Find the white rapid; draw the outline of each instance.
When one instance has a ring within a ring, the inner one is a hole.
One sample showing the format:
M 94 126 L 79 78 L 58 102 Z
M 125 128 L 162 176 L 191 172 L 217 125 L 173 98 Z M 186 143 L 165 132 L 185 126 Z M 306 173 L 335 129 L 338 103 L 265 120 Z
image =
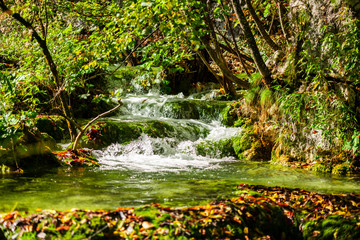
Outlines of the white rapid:
M 164 121 L 174 126 L 175 130 L 178 125 L 194 126 L 198 129 L 200 129 L 209 134 L 202 134 L 201 138 L 195 137 L 196 133 L 186 132 L 180 129 L 178 133 L 172 138 L 153 138 L 143 134 L 137 139 L 125 145 L 114 143 L 105 149 L 93 152 L 99 160 L 103 169 L 125 169 L 142 172 L 152 172 L 165 171 L 170 172 L 187 171 L 197 169 L 211 169 L 219 167 L 218 162 L 233 161 L 233 158 L 228 157 L 224 158 L 201 156 L 197 154 L 196 146 L 204 142 L 231 138 L 240 132 L 240 128 L 227 128 L 221 125 L 219 116 L 214 116 L 213 119 L 206 118 L 202 119 L 185 119 L 181 117 L 187 117 L 178 112 L 174 119 L 170 114 L 172 109 L 164 109 L 164 105 L 168 108 L 177 107 L 167 103 L 182 103 L 187 100 L 181 95 L 171 96 L 160 96 L 149 94 L 150 95 L 133 96 L 123 99 L 124 107 L 120 116 L 112 119 L 123 120 L 127 120 L 152 119 Z M 205 102 L 198 99 L 194 104 Z

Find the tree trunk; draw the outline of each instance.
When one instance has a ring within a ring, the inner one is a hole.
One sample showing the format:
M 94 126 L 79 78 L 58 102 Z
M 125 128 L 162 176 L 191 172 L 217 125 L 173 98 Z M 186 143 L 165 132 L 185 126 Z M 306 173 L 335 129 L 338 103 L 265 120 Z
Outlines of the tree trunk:
M 277 6 L 278 4 L 278 11 L 279 17 L 281 28 L 283 32 L 285 38 L 288 43 L 289 39 L 289 35 L 285 28 L 284 24 L 284 20 L 283 17 L 285 14 L 286 9 L 285 8 L 281 2 L 282 1 L 278 1 Z
M 209 42 L 205 38 L 201 38 L 202 42 L 205 47 L 206 50 L 212 59 L 218 66 L 223 74 L 224 78 L 224 89 L 229 91 L 233 91 L 232 94 L 236 91 L 230 89 L 231 87 L 229 83 L 226 82 L 229 80 L 237 84 L 241 87 L 246 89 L 249 88 L 249 83 L 236 77 L 229 69 L 224 58 L 223 57 L 221 53 L 221 50 L 216 51 L 211 47 Z
M 246 0 L 246 3 L 250 14 L 254 20 L 257 27 L 261 35 L 269 46 L 274 50 L 276 51 L 280 49 L 280 47 L 271 39 L 269 35 L 266 31 L 262 23 L 256 13 L 251 3 L 251 0 Z
M 62 87 L 61 80 L 58 73 L 57 68 L 50 53 L 46 43 L 46 40 L 42 39 L 30 22 L 26 21 L 19 13 L 13 13 L 5 4 L 3 0 L 0 0 L 0 7 L 2 11 L 6 13 L 19 22 L 25 27 L 32 31 L 32 35 L 36 40 L 41 48 L 44 55 L 47 63 L 54 78 L 55 84 L 58 89 L 59 93 L 59 97 L 63 113 L 66 117 L 71 118 L 71 113 L 69 108 L 67 104 L 66 97 L 64 91 L 62 91 Z M 67 123 L 72 142 L 75 140 L 76 133 L 76 129 L 71 122 L 72 121 L 67 120 Z
M 251 31 L 251 29 L 243 12 L 239 0 L 231 0 L 235 13 L 237 17 L 244 32 L 245 38 L 248 44 L 256 66 L 258 70 L 263 77 L 264 79 L 264 83 L 268 88 L 271 87 L 272 81 L 271 73 L 262 58 L 254 37 Z

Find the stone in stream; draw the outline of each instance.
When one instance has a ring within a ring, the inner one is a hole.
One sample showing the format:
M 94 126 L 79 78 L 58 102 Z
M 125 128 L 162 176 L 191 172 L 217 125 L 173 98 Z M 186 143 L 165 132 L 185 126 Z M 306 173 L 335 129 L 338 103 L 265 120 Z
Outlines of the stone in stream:
M 95 149 L 100 149 L 114 143 L 127 144 L 144 134 L 154 138 L 165 138 L 167 137 L 180 139 L 195 140 L 208 134 L 209 130 L 203 127 L 199 124 L 187 122 L 178 124 L 174 123 L 171 124 L 164 121 L 155 120 L 141 121 L 127 121 L 106 120 L 91 125 L 83 137 L 80 146 Z

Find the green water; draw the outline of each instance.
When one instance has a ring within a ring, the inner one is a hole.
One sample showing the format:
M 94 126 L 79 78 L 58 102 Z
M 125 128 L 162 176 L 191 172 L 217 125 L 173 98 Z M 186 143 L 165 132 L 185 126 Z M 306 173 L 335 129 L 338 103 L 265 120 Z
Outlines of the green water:
M 244 183 L 295 188 L 301 188 L 312 191 L 327 193 L 360 193 L 360 179 L 356 177 L 343 177 L 320 175 L 305 171 L 271 165 L 266 163 L 247 163 L 229 158 L 209 158 L 196 155 L 196 144 L 202 141 L 211 141 L 229 138 L 241 133 L 240 128 L 226 128 L 221 125 L 215 113 L 214 119 L 181 119 L 172 119 L 162 111 L 164 105 L 169 99 L 173 102 L 187 101 L 179 96 L 169 96 L 147 95 L 145 96 L 132 96 L 125 99 L 121 115 L 111 121 L 161 120 L 173 125 L 175 130 L 172 138 L 152 138 L 144 134 L 127 145 L 113 144 L 105 149 L 94 152 L 102 166 L 97 169 L 76 169 L 60 168 L 47 173 L 6 176 L 0 176 L 0 212 L 8 212 L 12 210 L 25 211 L 33 211 L 39 208 L 46 209 L 68 210 L 73 208 L 92 209 L 114 209 L 120 206 L 138 206 L 155 202 L 172 206 L 190 206 L 208 203 L 218 197 L 230 197 L 234 195 L 236 185 Z M 195 129 L 200 127 L 208 132 L 207 136 L 199 139 L 197 131 L 189 132 L 184 129 Z M 206 102 L 201 105 L 211 106 L 212 102 Z
M 0 188 L 0 212 L 7 212 L 15 209 L 21 211 L 33 211 L 38 208 L 47 209 L 67 210 L 73 208 L 96 209 L 113 209 L 120 206 L 137 206 L 157 202 L 172 206 L 188 206 L 207 203 L 219 196 L 226 197 L 232 197 L 237 184 L 245 183 L 250 184 L 258 184 L 270 186 L 284 186 L 294 188 L 302 188 L 313 191 L 331 193 L 341 193 L 360 192 L 359 178 L 340 177 L 319 175 L 304 171 L 274 166 L 262 163 L 244 163 L 240 161 L 225 161 L 211 165 L 206 169 L 198 168 L 182 171 L 144 172 L 134 170 L 104 169 L 91 170 L 77 169 L 61 169 L 38 176 L 24 176 L 2 177 Z

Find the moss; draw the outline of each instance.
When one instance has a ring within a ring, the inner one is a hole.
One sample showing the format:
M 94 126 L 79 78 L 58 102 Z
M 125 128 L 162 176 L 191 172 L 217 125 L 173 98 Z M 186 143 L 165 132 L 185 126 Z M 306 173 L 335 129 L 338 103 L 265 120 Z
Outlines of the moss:
M 358 230 L 357 223 L 358 220 L 355 217 L 354 219 L 348 218 L 344 218 L 344 216 L 334 215 L 335 216 L 330 216 L 326 219 L 313 220 L 306 223 L 303 227 L 303 233 L 304 239 L 346 239 L 360 239 L 360 231 Z
M 126 144 L 138 138 L 143 134 L 146 134 L 151 137 L 155 138 L 176 137 L 180 139 L 189 137 L 190 132 L 192 140 L 197 140 L 201 136 L 207 135 L 208 131 L 190 124 L 188 125 L 184 124 L 176 128 L 169 124 L 163 121 L 151 120 L 152 121 L 138 122 L 129 122 L 107 121 L 99 122 L 90 126 L 86 133 L 82 138 L 80 145 L 80 147 L 85 148 L 100 149 L 114 143 Z
M 331 167 L 330 167 L 325 164 L 321 163 L 318 163 L 314 164 L 311 168 L 311 170 L 316 172 L 323 173 L 330 173 L 332 172 Z
M 222 116 L 221 120 L 224 125 L 230 127 L 234 127 L 251 128 L 253 125 L 253 121 L 249 118 L 244 116 L 244 115 L 241 110 L 242 106 L 240 101 L 231 104 L 222 110 L 221 115 Z
M 231 113 L 230 115 L 230 111 L 232 108 L 232 106 L 230 105 L 225 108 L 224 109 L 221 114 L 222 116 L 222 124 L 224 124 L 226 126 L 233 126 L 235 121 L 235 115 L 234 117 Z
M 44 143 L 44 145 L 50 149 L 55 150 L 57 149 L 56 140 L 51 136 L 47 133 L 43 132 L 41 134 L 42 140 Z
M 168 137 L 175 131 L 174 127 L 167 123 L 161 121 L 157 121 L 156 120 L 152 121 L 149 121 L 143 124 L 142 125 L 142 131 L 151 137 L 157 137 L 161 138 Z
M 232 140 L 233 140 L 233 146 L 232 144 L 235 153 L 240 159 L 243 158 L 243 152 L 250 149 L 252 146 L 252 139 L 254 138 L 253 134 L 249 131 L 244 131 L 241 135 L 241 136 L 234 137 Z
M 231 139 L 225 139 L 227 140 L 213 141 L 209 141 L 201 143 L 196 146 L 196 151 L 198 155 L 204 156 L 221 158 L 226 157 L 236 156 L 235 152 L 233 148 L 233 143 Z
M 69 134 L 66 121 L 64 117 L 54 115 L 51 115 L 47 116 L 43 116 L 36 118 L 35 125 L 39 130 L 41 132 L 42 132 L 46 133 L 52 137 L 56 140 L 61 140 L 69 137 Z
M 228 102 L 226 101 L 194 101 L 195 104 L 198 112 L 199 112 L 199 118 L 206 121 L 210 121 L 214 119 L 222 120 L 222 113 L 227 106 L 228 106 Z
M 141 135 L 142 131 L 141 127 L 135 123 L 125 122 L 113 122 L 109 121 L 107 122 L 98 122 L 89 127 L 86 133 L 82 138 L 80 145 L 83 149 L 83 147 L 95 149 L 100 149 L 111 144 L 116 142 L 121 143 L 127 143 L 137 138 Z
M 271 158 L 271 150 L 273 146 L 273 143 L 265 137 L 260 136 L 254 133 L 253 127 L 249 127 L 249 130 L 243 131 L 241 135 L 233 138 L 233 148 L 238 158 L 251 161 L 269 161 Z
M 177 119 L 199 119 L 199 112 L 198 112 L 195 104 L 191 101 L 169 101 L 164 104 L 161 109 L 165 117 L 169 117 Z

